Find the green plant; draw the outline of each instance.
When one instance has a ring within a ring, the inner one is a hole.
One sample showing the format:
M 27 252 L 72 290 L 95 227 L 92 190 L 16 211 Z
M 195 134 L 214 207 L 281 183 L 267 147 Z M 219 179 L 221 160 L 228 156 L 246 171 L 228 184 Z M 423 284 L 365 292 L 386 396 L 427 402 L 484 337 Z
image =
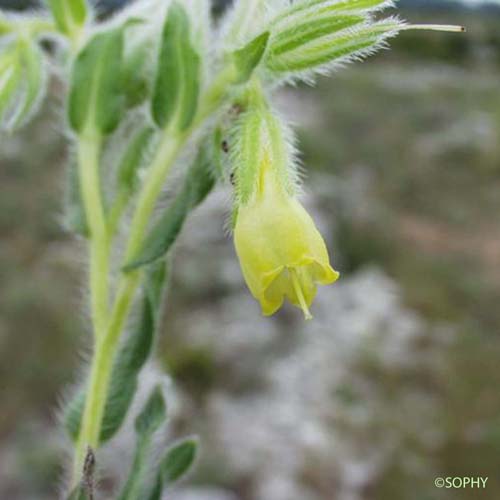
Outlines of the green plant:
M 59 67 L 58 75 L 68 84 L 66 131 L 72 145 L 66 209 L 68 227 L 88 242 L 90 307 L 93 335 L 93 354 L 87 381 L 64 408 L 64 423 L 74 445 L 74 461 L 70 476 L 70 499 L 92 498 L 99 448 L 119 431 L 137 391 L 139 373 L 151 355 L 165 289 L 168 255 L 189 213 L 203 201 L 217 182 L 234 184 L 233 224 L 236 248 L 247 284 L 267 315 L 276 312 L 286 297 L 308 317 L 318 284 L 332 283 L 339 275 L 331 268 L 326 247 L 311 218 L 297 200 L 299 177 L 292 133 L 270 104 L 271 90 L 294 81 L 312 82 L 316 74 L 327 73 L 344 64 L 372 54 L 400 31 L 410 29 L 462 30 L 458 27 L 407 25 L 395 17 L 377 18 L 379 12 L 393 4 L 386 0 L 241 0 L 216 23 L 211 19 L 209 0 L 172 1 L 138 0 L 105 22 L 98 22 L 86 0 L 47 0 L 47 14 L 3 15 L 0 19 L 0 114 L 2 127 L 10 132 L 26 124 L 36 111 L 47 89 L 49 68 Z M 162 392 L 156 387 L 136 421 L 137 447 L 128 477 L 117 498 L 124 499 L 160 498 L 163 489 L 182 477 L 196 457 L 197 440 L 189 438 L 169 449 L 156 467 L 151 460 L 154 433 L 165 424 L 166 412 Z M 166 209 L 154 211 L 174 164 L 183 172 L 183 179 Z M 138 309 L 137 320 L 130 321 L 132 309 Z

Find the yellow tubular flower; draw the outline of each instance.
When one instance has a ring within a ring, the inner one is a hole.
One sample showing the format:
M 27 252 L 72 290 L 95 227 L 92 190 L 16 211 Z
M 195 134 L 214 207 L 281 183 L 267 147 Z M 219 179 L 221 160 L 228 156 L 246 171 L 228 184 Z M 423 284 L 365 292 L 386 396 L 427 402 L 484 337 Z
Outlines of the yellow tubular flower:
M 282 306 L 285 296 L 293 304 L 303 310 L 306 319 L 312 318 L 309 308 L 316 294 L 317 284 L 326 285 L 336 281 L 340 275 L 330 266 L 328 253 L 325 244 L 312 219 L 297 199 L 289 194 L 279 182 L 269 159 L 269 155 L 265 154 L 261 161 L 256 189 L 248 201 L 239 206 L 234 233 L 235 245 L 244 277 L 253 296 L 259 300 L 264 315 L 272 315 Z

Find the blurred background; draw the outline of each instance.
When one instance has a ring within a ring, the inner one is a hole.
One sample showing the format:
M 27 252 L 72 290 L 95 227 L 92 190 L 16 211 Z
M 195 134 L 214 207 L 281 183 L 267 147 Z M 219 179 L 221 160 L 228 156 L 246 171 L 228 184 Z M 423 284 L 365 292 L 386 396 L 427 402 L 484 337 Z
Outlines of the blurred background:
M 176 292 L 169 294 L 155 368 L 174 380 L 170 387 L 171 437 L 195 432 L 202 437 L 202 453 L 196 470 L 182 486 L 168 496 L 169 500 L 452 500 L 500 498 L 500 67 L 500 5 L 496 3 L 401 0 L 401 16 L 414 22 L 464 24 L 468 34 L 404 33 L 392 43 L 392 49 L 319 82 L 316 89 L 300 87 L 279 94 L 279 107 L 295 122 L 307 171 L 305 202 L 324 234 L 341 278 L 334 286 L 321 288 L 313 308 L 314 321 L 305 324 L 299 311 L 287 306 L 273 318 L 264 318 L 245 287 L 231 241 L 225 234 L 229 193 L 221 188 L 192 215 L 177 246 L 172 279 Z M 57 410 L 68 386 L 77 382 L 90 327 L 83 311 L 85 269 L 84 246 L 61 228 L 66 149 L 60 130 L 61 110 L 54 96 L 35 123 L 19 135 L 3 137 L 0 152 L 0 397 L 0 498 L 6 500 L 55 499 L 67 443 L 57 425 Z M 488 476 L 485 490 L 437 489 L 433 480 L 440 476 Z M 129 450 L 131 443 L 112 443 L 107 452 L 112 463 L 115 450 Z M 5 6 L 22 8 L 21 0 L 2 1 Z

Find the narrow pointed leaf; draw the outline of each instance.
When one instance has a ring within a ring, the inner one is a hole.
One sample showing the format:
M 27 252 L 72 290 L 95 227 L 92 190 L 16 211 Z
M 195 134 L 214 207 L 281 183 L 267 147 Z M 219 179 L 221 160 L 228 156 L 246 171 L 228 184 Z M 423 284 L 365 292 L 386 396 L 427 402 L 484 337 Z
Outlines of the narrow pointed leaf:
M 63 417 L 64 427 L 70 438 L 75 442 L 76 442 L 78 438 L 85 401 L 85 391 L 81 388 L 74 396 L 71 400 L 69 400 L 64 409 Z
M 6 112 L 10 105 L 20 84 L 21 72 L 21 67 L 14 63 L 0 71 L 0 119 L 3 119 Z
M 155 52 L 157 35 L 155 30 L 150 30 L 146 25 L 147 21 L 142 12 L 138 12 L 136 16 L 128 18 L 124 25 L 127 29 L 123 58 L 123 90 L 125 97 L 127 108 L 133 108 L 145 102 L 150 96 L 152 90 L 153 72 L 153 65 L 156 61 L 151 58 L 151 54 Z
M 70 35 L 82 27 L 85 23 L 87 16 L 87 6 L 85 0 L 48 0 L 48 4 L 52 13 L 56 25 L 59 31 L 67 35 Z
M 162 35 L 156 80 L 152 100 L 152 115 L 157 125 L 163 129 L 174 120 L 178 130 L 184 130 L 189 127 L 196 113 L 198 102 L 200 71 L 200 57 L 192 45 L 191 40 L 189 17 L 180 3 L 175 2 L 170 6 Z
M 135 421 L 135 429 L 137 433 L 142 436 L 152 434 L 162 425 L 166 418 L 166 408 L 164 399 L 160 387 L 156 387 L 153 391 L 141 413 L 138 416 Z
M 294 26 L 280 32 L 272 39 L 270 50 L 273 55 L 278 55 L 292 50 L 305 44 L 321 37 L 333 34 L 344 29 L 350 28 L 365 21 L 365 17 L 361 16 L 343 16 L 336 15 L 328 17 L 311 20 Z
M 146 499 L 151 500 L 160 500 L 162 495 L 163 489 L 169 487 L 184 477 L 190 470 L 196 458 L 198 447 L 198 438 L 187 438 L 170 447 L 160 464 L 158 473 L 154 485 Z
M 279 73 L 293 73 L 325 66 L 333 63 L 350 60 L 368 55 L 378 48 L 389 38 L 397 33 L 401 23 L 393 19 L 375 23 L 348 31 L 344 34 L 340 33 L 336 36 L 327 36 L 306 44 L 288 52 L 281 54 L 270 52 L 266 60 L 266 64 L 269 70 Z
M 153 139 L 155 131 L 152 126 L 146 126 L 133 137 L 125 151 L 118 168 L 117 174 L 118 188 L 121 190 L 131 194 L 135 191 L 138 179 L 138 170 L 144 164 L 144 159 Z
M 243 83 L 249 80 L 253 72 L 259 64 L 262 59 L 268 43 L 270 33 L 266 31 L 255 38 L 244 47 L 238 50 L 233 53 L 233 59 L 236 70 L 236 74 L 235 83 Z
M 135 47 L 127 53 L 124 61 L 123 76 L 123 85 L 127 108 L 132 108 L 137 106 L 146 101 L 150 94 L 151 90 L 151 82 L 149 76 L 150 67 L 148 67 L 149 55 L 152 49 L 152 45 L 148 39 L 139 43 Z
M 294 3 L 288 8 L 278 14 L 271 24 L 273 26 L 279 23 L 290 23 L 290 25 L 299 20 L 305 20 L 310 18 L 319 16 L 326 13 L 360 13 L 379 10 L 392 4 L 392 0 L 343 0 L 335 2 L 331 2 L 331 0 L 302 0 Z
M 72 72 L 69 102 L 69 122 L 74 131 L 81 133 L 86 129 L 105 134 L 111 133 L 118 125 L 124 110 L 124 100 L 122 80 L 123 34 L 123 26 L 112 30 L 95 35 L 79 54 L 74 64 Z
M 233 164 L 238 165 L 236 184 L 236 191 L 240 203 L 246 203 L 253 193 L 256 185 L 256 177 L 258 174 L 258 165 L 260 164 L 261 148 L 261 138 L 263 123 L 263 117 L 261 113 L 251 109 L 240 116 L 235 144 L 231 151 Z
M 106 405 L 101 435 L 101 442 L 105 442 L 113 436 L 123 423 L 137 388 L 139 374 L 152 352 L 159 316 L 160 301 L 166 277 L 165 262 L 160 262 L 149 271 L 142 301 L 140 320 L 135 330 L 131 333 L 119 352 L 112 373 L 112 382 Z
M 181 190 L 154 226 L 146 238 L 144 245 L 138 256 L 130 262 L 123 269 L 125 273 L 142 266 L 150 263 L 166 255 L 178 236 L 190 211 L 203 201 L 214 186 L 214 179 L 211 171 L 207 148 L 202 147 L 197 158 L 189 170 Z
M 135 428 L 137 435 L 137 442 L 131 469 L 127 480 L 117 500 L 137 500 L 143 497 L 142 492 L 146 489 L 145 481 L 147 477 L 147 472 L 150 466 L 149 453 L 151 447 L 153 435 L 161 426 L 165 422 L 166 416 L 166 408 L 161 389 L 158 385 L 152 392 L 143 409 L 135 421 Z
M 192 466 L 196 457 L 198 446 L 198 440 L 195 438 L 187 438 L 169 449 L 160 464 L 160 472 L 162 479 L 164 485 L 170 485 L 179 480 L 185 475 L 186 475 Z
M 19 51 L 20 63 L 23 73 L 23 88 L 22 97 L 19 102 L 19 104 L 9 122 L 8 127 L 12 130 L 18 129 L 27 122 L 43 97 L 46 89 L 46 74 L 43 56 L 37 45 L 33 43 L 24 41 L 19 43 Z

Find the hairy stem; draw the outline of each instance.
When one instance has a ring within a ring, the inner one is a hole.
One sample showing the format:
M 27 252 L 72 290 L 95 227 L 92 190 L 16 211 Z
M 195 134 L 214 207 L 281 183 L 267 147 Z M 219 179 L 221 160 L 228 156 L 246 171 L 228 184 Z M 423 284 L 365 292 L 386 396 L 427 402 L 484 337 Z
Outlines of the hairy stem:
M 118 293 L 119 297 L 114 306 L 110 324 L 106 337 L 96 343 L 95 353 L 92 361 L 89 387 L 80 435 L 77 443 L 75 459 L 73 480 L 75 484 L 79 481 L 84 458 L 87 448 L 97 449 L 99 445 L 101 429 L 114 358 L 119 338 L 129 311 L 140 276 L 136 274 L 133 278 L 122 284 Z
M 109 237 L 111 238 L 115 235 L 119 228 L 119 223 L 122 216 L 129 200 L 129 194 L 121 190 L 117 195 L 115 200 L 111 206 L 109 210 L 108 217 L 108 229 Z
M 99 170 L 99 160 L 101 148 L 101 141 L 98 136 L 90 135 L 81 135 L 78 140 L 78 158 L 81 192 L 90 233 L 89 249 L 90 259 L 90 274 L 91 311 L 95 337 L 97 340 L 103 336 L 106 326 L 109 305 L 108 296 L 109 251 L 107 225 L 101 196 Z
M 187 137 L 187 134 L 169 134 L 167 131 L 149 170 L 145 183 L 139 195 L 137 203 L 137 207 L 131 223 L 130 234 L 125 254 L 125 263 L 132 259 L 139 250 L 155 205 L 171 167 L 180 149 L 183 145 Z
M 89 272 L 91 313 L 94 334 L 95 354 L 92 365 L 91 389 L 83 417 L 82 427 L 76 447 L 75 472 L 74 477 L 79 478 L 85 455 L 88 446 L 95 448 L 97 443 L 96 431 L 92 411 L 91 399 L 99 396 L 94 386 L 97 385 L 98 373 L 103 373 L 103 351 L 100 347 L 105 336 L 109 311 L 108 285 L 109 265 L 109 249 L 107 225 L 102 200 L 100 188 L 99 163 L 101 148 L 101 138 L 94 134 L 82 134 L 78 139 L 78 161 L 81 193 L 90 234 L 89 245 L 89 252 L 90 268 Z
M 139 269 L 122 275 L 119 282 L 112 310 L 105 323 L 104 335 L 96 336 L 95 350 L 90 373 L 90 378 L 80 434 L 76 445 L 73 474 L 73 487 L 79 482 L 84 457 L 87 447 L 98 448 L 113 363 L 121 335 L 131 308 L 136 290 L 140 283 L 142 274 Z M 228 71 L 222 71 L 200 104 L 199 110 L 191 127 L 181 133 L 166 129 L 139 195 L 131 224 L 128 242 L 126 247 L 123 265 L 134 258 L 141 248 L 148 225 L 158 198 L 170 170 L 181 149 L 189 138 L 219 106 L 224 99 L 229 75 Z M 112 221 L 111 227 L 106 225 L 101 207 L 103 227 L 99 234 L 102 239 L 98 248 L 109 250 L 109 241 L 108 229 L 115 230 L 117 221 Z M 89 157 L 91 141 L 86 147 L 82 140 L 81 151 L 82 163 L 85 158 L 98 158 L 96 152 Z M 107 275 L 101 274 L 101 281 L 96 278 L 95 284 L 91 279 L 91 288 L 96 287 L 102 292 L 100 288 Z M 103 303 L 108 305 L 106 294 L 104 302 L 96 302 L 95 306 L 100 310 Z M 91 181 L 98 185 L 98 174 Z M 88 220 L 93 219 L 93 213 L 88 212 Z M 91 250 L 91 262 L 95 256 Z M 102 257 L 100 250 L 97 256 Z
M 87 447 L 95 449 L 99 446 L 99 440 L 114 359 L 122 332 L 132 304 L 135 292 L 140 282 L 141 274 L 139 270 L 123 276 L 120 280 L 113 308 L 106 324 L 104 335 L 96 336 L 95 348 L 90 373 L 90 378 L 83 416 L 82 424 L 76 447 L 73 474 L 73 486 L 78 483 L 81 473 L 81 469 Z M 165 140 L 161 144 L 151 167 L 147 180 L 139 196 L 137 207 L 132 223 L 125 261 L 139 249 L 142 241 L 157 198 L 175 158 L 185 139 L 177 136 L 165 136 Z M 104 242 L 107 250 L 107 234 L 105 234 Z M 102 284 L 91 282 L 91 287 Z M 91 251 L 91 261 L 94 256 Z

